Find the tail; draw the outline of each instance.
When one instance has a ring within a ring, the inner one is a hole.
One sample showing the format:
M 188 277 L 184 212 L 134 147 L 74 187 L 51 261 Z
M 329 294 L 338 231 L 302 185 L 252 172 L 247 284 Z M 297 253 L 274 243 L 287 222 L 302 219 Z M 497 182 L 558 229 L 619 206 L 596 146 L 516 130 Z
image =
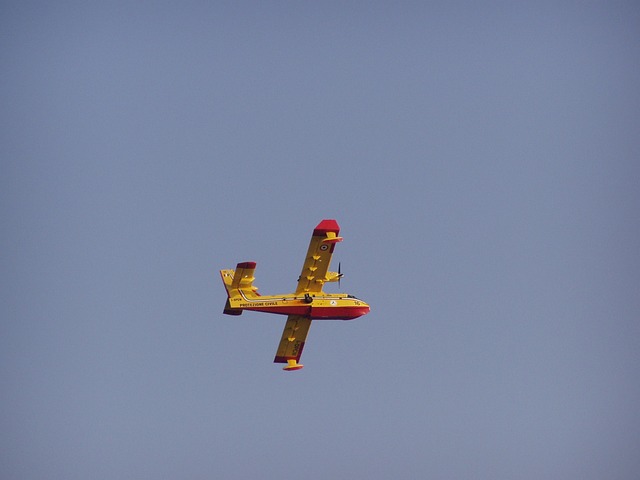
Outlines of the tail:
M 258 288 L 253 285 L 256 262 L 243 262 L 237 264 L 235 271 L 230 269 L 220 271 L 221 276 L 228 295 L 228 298 L 224 308 L 223 313 L 230 315 L 240 315 L 244 310 L 238 306 L 242 303 L 244 297 L 250 298 L 260 296 L 257 293 Z

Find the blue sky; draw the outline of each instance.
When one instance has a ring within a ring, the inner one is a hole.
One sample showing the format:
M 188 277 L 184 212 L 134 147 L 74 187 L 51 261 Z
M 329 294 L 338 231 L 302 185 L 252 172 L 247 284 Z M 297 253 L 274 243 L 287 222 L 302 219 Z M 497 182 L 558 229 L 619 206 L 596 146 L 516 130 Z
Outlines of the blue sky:
M 0 210 L 2 220 L 0 309 L 0 477 L 10 479 L 281 478 L 286 475 L 309 479 L 567 479 L 635 479 L 640 468 L 639 290 L 640 9 L 635 2 L 538 3 L 476 2 L 279 2 L 5 2 L 1 8 Z M 345 273 L 341 288 L 370 302 L 372 313 L 352 322 L 313 322 L 300 372 L 286 373 L 272 362 L 285 318 L 249 312 L 238 318 L 221 315 L 226 295 L 217 271 L 247 260 L 257 261 L 256 283 L 264 294 L 293 291 L 313 227 L 323 218 L 337 218 L 344 238 L 334 256 Z

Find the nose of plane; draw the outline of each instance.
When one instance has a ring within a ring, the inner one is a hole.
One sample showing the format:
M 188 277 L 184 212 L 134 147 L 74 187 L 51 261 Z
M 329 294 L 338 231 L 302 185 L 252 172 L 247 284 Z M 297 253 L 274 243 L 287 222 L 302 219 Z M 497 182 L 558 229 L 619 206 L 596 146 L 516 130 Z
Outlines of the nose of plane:
M 358 307 L 358 311 L 360 316 L 365 315 L 370 312 L 370 306 L 367 304 L 363 302 L 361 303 L 363 304 Z

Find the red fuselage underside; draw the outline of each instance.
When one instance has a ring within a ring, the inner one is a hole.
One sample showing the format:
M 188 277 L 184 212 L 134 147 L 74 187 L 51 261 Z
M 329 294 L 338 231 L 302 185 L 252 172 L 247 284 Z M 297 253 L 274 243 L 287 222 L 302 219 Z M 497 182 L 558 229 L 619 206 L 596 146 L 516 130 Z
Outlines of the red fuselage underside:
M 296 305 L 286 306 L 281 305 L 277 306 L 243 307 L 246 310 L 285 315 L 299 315 L 318 320 L 322 319 L 345 320 L 349 320 L 357 318 L 368 313 L 370 309 L 368 306 L 321 307 L 315 307 L 311 305 Z

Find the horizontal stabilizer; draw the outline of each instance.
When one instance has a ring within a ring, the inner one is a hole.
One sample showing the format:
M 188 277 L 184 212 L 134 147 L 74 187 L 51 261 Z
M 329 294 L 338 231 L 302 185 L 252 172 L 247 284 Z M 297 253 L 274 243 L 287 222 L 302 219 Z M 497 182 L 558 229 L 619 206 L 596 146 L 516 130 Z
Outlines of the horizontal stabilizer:
M 220 274 L 228 296 L 223 312 L 224 314 L 233 315 L 238 315 L 242 314 L 242 309 L 237 307 L 241 302 L 243 297 L 256 297 L 260 295 L 257 292 L 258 288 L 252 284 L 255 279 L 254 275 L 256 264 L 255 262 L 243 262 L 238 263 L 235 270 L 228 269 L 220 270 Z

